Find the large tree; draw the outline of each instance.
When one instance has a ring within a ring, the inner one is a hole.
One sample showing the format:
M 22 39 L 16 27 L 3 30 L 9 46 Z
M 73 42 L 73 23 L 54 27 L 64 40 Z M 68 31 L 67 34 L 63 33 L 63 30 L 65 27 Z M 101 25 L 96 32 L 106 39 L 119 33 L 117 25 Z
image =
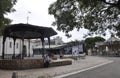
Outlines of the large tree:
M 15 9 L 13 7 L 15 4 L 17 0 L 0 0 L 0 30 L 2 30 L 6 25 L 10 24 L 11 20 L 8 18 L 4 16 L 7 15 L 7 14 L 15 11 Z M 1 32 L 0 31 L 0 33 L 1 33 Z
M 88 34 L 94 34 L 92 33 L 99 34 L 105 34 L 105 32 L 107 29 L 116 31 L 116 26 L 119 31 L 120 25 L 120 0 L 57 0 L 57 1 L 50 5 L 49 10 L 49 14 L 54 15 L 55 21 L 54 20 L 53 25 L 56 25 L 58 30 L 62 31 L 66 33 L 69 33 L 67 32 L 74 30 L 72 29 L 77 28 L 79 30 L 80 28 L 84 28 L 89 30 L 91 32 Z
M 85 39 L 85 41 L 87 49 L 91 48 L 92 50 L 95 46 L 95 43 L 98 42 L 102 42 L 106 40 L 102 37 L 98 36 L 95 37 L 89 37 Z

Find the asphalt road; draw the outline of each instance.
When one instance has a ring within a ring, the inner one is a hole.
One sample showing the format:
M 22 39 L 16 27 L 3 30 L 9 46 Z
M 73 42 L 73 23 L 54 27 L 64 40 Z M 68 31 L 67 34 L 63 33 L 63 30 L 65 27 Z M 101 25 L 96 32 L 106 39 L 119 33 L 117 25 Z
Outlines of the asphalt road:
M 76 74 L 65 77 L 63 78 L 120 78 L 120 57 L 114 58 L 116 57 L 111 57 L 113 58 L 107 58 L 112 60 L 115 61 L 109 64 L 105 65 L 104 65 L 100 67 L 89 70 Z

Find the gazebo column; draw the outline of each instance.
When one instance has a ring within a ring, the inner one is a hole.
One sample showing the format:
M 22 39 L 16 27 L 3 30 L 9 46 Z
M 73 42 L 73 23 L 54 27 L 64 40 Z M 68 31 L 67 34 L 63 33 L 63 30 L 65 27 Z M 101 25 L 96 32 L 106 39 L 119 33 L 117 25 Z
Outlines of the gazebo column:
M 50 47 L 50 37 L 48 37 L 49 49 Z
M 4 59 L 5 51 L 4 53 L 5 48 L 4 50 L 5 46 L 5 44 L 6 38 L 7 37 L 3 36 L 3 40 L 2 45 L 3 45 L 2 50 L 2 59 Z
M 14 43 L 13 52 L 13 60 L 15 57 L 15 46 L 16 38 L 13 38 Z
M 28 39 L 28 57 L 30 57 L 30 39 Z
M 44 38 L 41 38 L 42 42 L 42 46 L 43 52 L 43 56 L 44 58 L 45 50 L 45 43 L 43 42 L 45 42 Z
M 24 37 L 22 40 L 22 48 L 21 55 L 21 59 L 23 59 L 23 53 L 24 49 L 23 51 L 24 43 Z

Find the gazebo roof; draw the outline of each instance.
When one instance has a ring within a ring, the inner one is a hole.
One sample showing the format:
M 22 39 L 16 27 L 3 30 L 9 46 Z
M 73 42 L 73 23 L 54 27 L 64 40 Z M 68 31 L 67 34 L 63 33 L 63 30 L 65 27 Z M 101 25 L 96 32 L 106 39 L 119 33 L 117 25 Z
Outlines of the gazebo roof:
M 111 37 L 105 42 L 117 42 L 115 41 L 120 42 L 120 39 L 116 38 L 112 33 Z
M 31 39 L 40 38 L 44 38 L 52 36 L 57 34 L 56 31 L 55 32 L 52 28 L 48 27 L 37 26 L 35 25 L 25 24 L 19 23 L 21 24 L 16 24 L 10 25 L 4 29 L 3 34 L 4 35 L 2 36 L 15 38 L 24 39 L 22 38 L 27 39 Z

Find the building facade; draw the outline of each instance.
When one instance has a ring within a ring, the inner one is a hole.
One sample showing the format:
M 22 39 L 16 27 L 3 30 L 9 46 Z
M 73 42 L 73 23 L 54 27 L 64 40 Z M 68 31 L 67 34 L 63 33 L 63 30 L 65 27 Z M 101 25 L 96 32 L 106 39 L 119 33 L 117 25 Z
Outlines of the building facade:
M 24 45 L 26 50 L 26 56 L 33 56 L 34 52 L 33 54 L 33 49 L 37 47 L 41 47 L 42 49 L 42 43 L 41 39 L 36 39 L 30 40 L 30 44 L 29 45 L 29 40 L 25 39 L 24 41 Z M 5 42 L 5 57 L 8 58 L 12 58 L 14 47 L 14 42 L 12 38 L 7 38 Z M 18 39 L 16 39 L 15 46 L 15 54 L 16 56 L 22 53 L 23 48 L 22 43 L 23 43 L 22 40 Z M 55 37 L 53 40 L 52 38 L 50 42 L 52 43 L 50 43 L 52 47 L 54 44 L 54 46 L 59 45 L 63 45 L 63 42 L 61 37 Z M 3 44 L 2 46 L 3 39 L 3 36 L 0 36 L 0 58 L 2 55 L 2 48 Z M 45 48 L 47 46 L 48 48 L 49 44 L 47 39 L 45 41 L 45 46 L 46 44 Z
M 11 38 L 7 38 L 5 44 L 5 57 L 7 58 L 11 58 L 13 54 L 14 44 L 13 39 Z M 24 40 L 24 45 L 26 49 L 26 53 L 28 57 L 29 55 L 32 56 L 33 54 L 33 50 L 32 49 L 35 44 L 34 43 L 31 39 L 30 42 L 30 48 L 29 45 L 29 41 L 28 40 Z M 16 56 L 21 53 L 22 53 L 22 48 L 23 50 L 22 44 L 22 40 L 18 39 L 16 39 L 15 46 L 15 54 Z M 3 38 L 4 37 L 0 36 L 0 58 L 2 55 L 2 50 L 3 44 L 2 46 Z

